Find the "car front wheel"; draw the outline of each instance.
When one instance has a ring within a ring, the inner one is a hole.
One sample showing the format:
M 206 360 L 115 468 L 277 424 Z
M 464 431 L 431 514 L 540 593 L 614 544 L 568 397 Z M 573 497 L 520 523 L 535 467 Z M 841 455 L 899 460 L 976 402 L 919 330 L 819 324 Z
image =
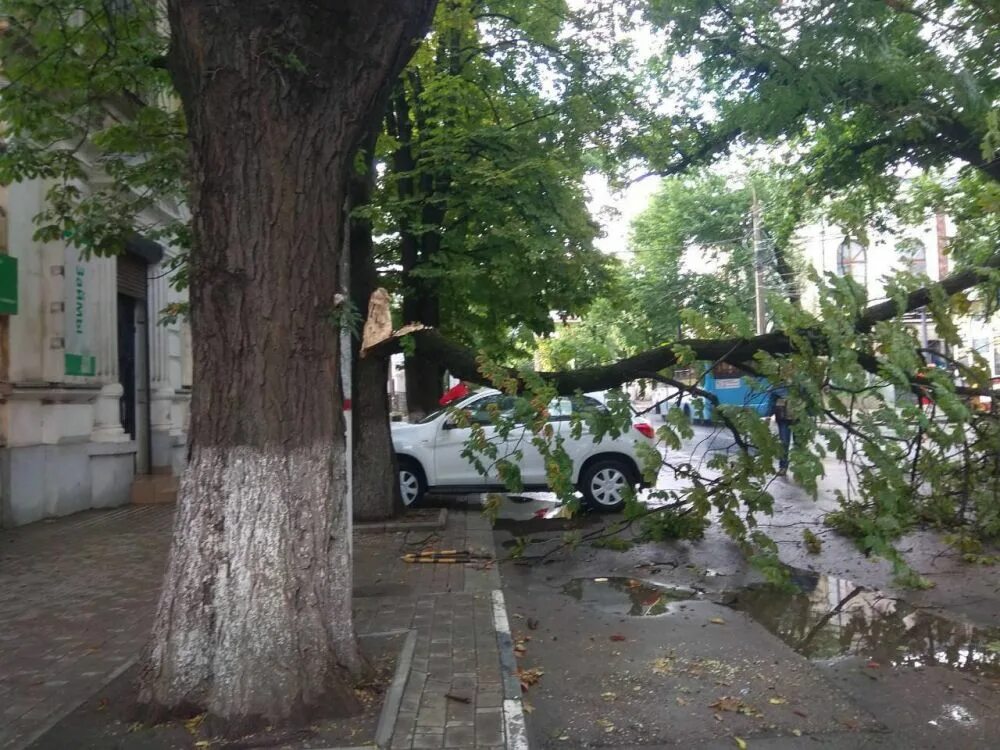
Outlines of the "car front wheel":
M 586 467 L 580 475 L 579 488 L 587 505 L 597 510 L 608 512 L 618 511 L 624 506 L 628 488 L 634 488 L 636 483 L 632 476 L 633 472 L 625 462 L 619 459 L 610 458 L 598 460 Z
M 422 501 L 427 488 L 420 466 L 410 459 L 398 458 L 398 472 L 400 491 L 403 504 L 407 507 L 413 507 L 419 505 Z

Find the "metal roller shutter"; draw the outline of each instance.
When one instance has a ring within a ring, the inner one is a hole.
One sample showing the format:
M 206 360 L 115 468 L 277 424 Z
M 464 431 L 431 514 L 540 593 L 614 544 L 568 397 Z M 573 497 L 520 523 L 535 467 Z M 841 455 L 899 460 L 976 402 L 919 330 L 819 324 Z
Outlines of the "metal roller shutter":
M 147 265 L 140 259 L 128 253 L 117 255 L 117 289 L 119 293 L 138 299 L 146 299 L 147 275 Z

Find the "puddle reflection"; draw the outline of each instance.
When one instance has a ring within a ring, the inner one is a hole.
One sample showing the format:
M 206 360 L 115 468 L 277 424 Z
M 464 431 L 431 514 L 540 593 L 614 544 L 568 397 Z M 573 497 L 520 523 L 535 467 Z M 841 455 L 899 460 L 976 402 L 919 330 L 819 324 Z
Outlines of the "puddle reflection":
M 636 579 L 623 577 L 612 577 L 608 578 L 578 578 L 572 580 L 563 587 L 562 592 L 587 605 L 611 614 L 634 616 L 653 616 L 665 614 L 671 603 L 695 599 L 698 595 L 694 590 L 688 589 L 663 587 Z
M 979 628 L 918 609 L 902 601 L 838 578 L 798 572 L 793 577 L 798 589 L 789 590 L 767 584 L 754 585 L 725 595 L 723 603 L 749 615 L 795 650 L 809 658 L 824 660 L 847 656 L 860 656 L 884 666 L 918 667 L 939 665 L 965 672 L 1000 677 L 1000 630 Z

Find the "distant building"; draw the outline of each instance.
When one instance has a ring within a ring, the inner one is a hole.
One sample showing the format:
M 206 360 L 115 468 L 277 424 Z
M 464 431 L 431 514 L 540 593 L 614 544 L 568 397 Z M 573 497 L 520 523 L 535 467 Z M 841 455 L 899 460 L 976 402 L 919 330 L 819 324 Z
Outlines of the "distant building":
M 926 275 L 933 281 L 943 280 L 952 271 L 947 250 L 949 238 L 954 235 L 954 227 L 948 216 L 938 213 L 916 226 L 899 226 L 884 230 L 869 229 L 865 243 L 831 224 L 819 223 L 805 226 L 797 233 L 795 242 L 803 261 L 820 273 L 832 272 L 838 275 L 850 275 L 866 290 L 870 303 L 886 299 L 885 279 L 895 271 L 906 270 Z M 968 361 L 971 350 L 977 351 L 989 362 L 993 377 L 1000 377 L 1000 315 L 988 320 L 971 315 L 962 319 L 959 326 L 965 346 L 955 351 L 947 352 L 937 333 L 932 319 L 925 309 L 906 314 L 905 320 L 913 329 L 922 347 Z M 818 305 L 818 291 L 807 284 L 803 293 L 803 306 L 815 311 Z M 944 364 L 943 359 L 937 359 L 936 364 Z

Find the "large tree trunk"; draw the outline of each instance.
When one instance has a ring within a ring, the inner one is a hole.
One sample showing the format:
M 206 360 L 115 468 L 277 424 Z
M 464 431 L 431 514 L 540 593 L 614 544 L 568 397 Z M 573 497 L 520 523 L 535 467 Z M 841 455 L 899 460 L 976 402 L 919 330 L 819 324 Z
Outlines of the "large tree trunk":
M 397 474 L 397 469 L 390 429 L 390 402 L 388 392 L 390 355 L 382 351 L 373 352 L 364 358 L 360 357 L 360 340 L 352 338 L 353 375 L 352 379 L 353 437 L 352 485 L 354 519 L 366 521 L 384 520 L 394 516 L 403 509 Z M 370 297 L 378 286 L 378 274 L 373 255 L 372 223 L 365 216 L 354 214 L 351 219 L 350 240 L 351 295 L 356 308 L 364 314 L 367 310 Z M 353 175 L 350 188 L 350 204 L 353 209 L 368 204 L 374 186 L 375 166 L 372 156 L 377 130 L 367 141 L 364 148 L 366 169 Z
M 439 400 L 444 391 L 444 381 L 446 370 L 441 361 L 418 350 L 406 353 L 404 363 L 407 410 L 411 421 L 416 421 L 440 408 Z M 435 324 L 426 322 L 433 317 L 427 315 L 411 318 L 417 321 L 436 328 Z
M 332 324 L 344 225 L 344 208 L 353 153 L 382 106 L 387 87 L 412 52 L 411 40 L 425 32 L 434 0 L 274 1 L 170 0 L 171 69 L 185 109 L 192 155 L 193 254 L 190 280 L 194 365 L 189 464 L 182 481 L 172 551 L 144 667 L 139 702 L 153 715 L 194 709 L 206 711 L 229 731 L 302 719 L 319 708 L 351 708 L 350 677 L 360 666 L 351 617 L 351 570 L 345 492 L 344 430 L 338 360 L 338 327 Z
M 426 171 L 420 171 L 414 153 L 415 142 L 414 121 L 421 125 L 426 118 L 419 112 L 417 99 L 422 88 L 418 74 L 414 72 L 409 77 L 411 95 L 401 81 L 396 84 L 386 116 L 386 129 L 398 142 L 392 156 L 392 168 L 399 176 L 396 184 L 399 200 L 421 206 L 417 222 L 404 212 L 400 217 L 400 259 L 402 271 L 403 323 L 419 322 L 434 328 L 440 327 L 440 306 L 434 282 L 420 275 L 421 266 L 428 267 L 440 245 L 440 226 L 444 219 L 440 196 L 435 195 L 435 177 Z M 407 408 L 411 420 L 417 420 L 440 407 L 438 401 L 443 391 L 444 369 L 440 363 L 416 351 L 406 355 L 404 368 Z M 412 107 L 408 95 L 414 98 Z
M 354 443 L 353 466 L 353 504 L 355 520 L 363 521 L 385 520 L 399 514 L 403 508 L 390 429 L 389 400 L 387 389 L 390 361 L 388 356 L 371 356 L 358 359 L 354 373 L 353 429 Z

